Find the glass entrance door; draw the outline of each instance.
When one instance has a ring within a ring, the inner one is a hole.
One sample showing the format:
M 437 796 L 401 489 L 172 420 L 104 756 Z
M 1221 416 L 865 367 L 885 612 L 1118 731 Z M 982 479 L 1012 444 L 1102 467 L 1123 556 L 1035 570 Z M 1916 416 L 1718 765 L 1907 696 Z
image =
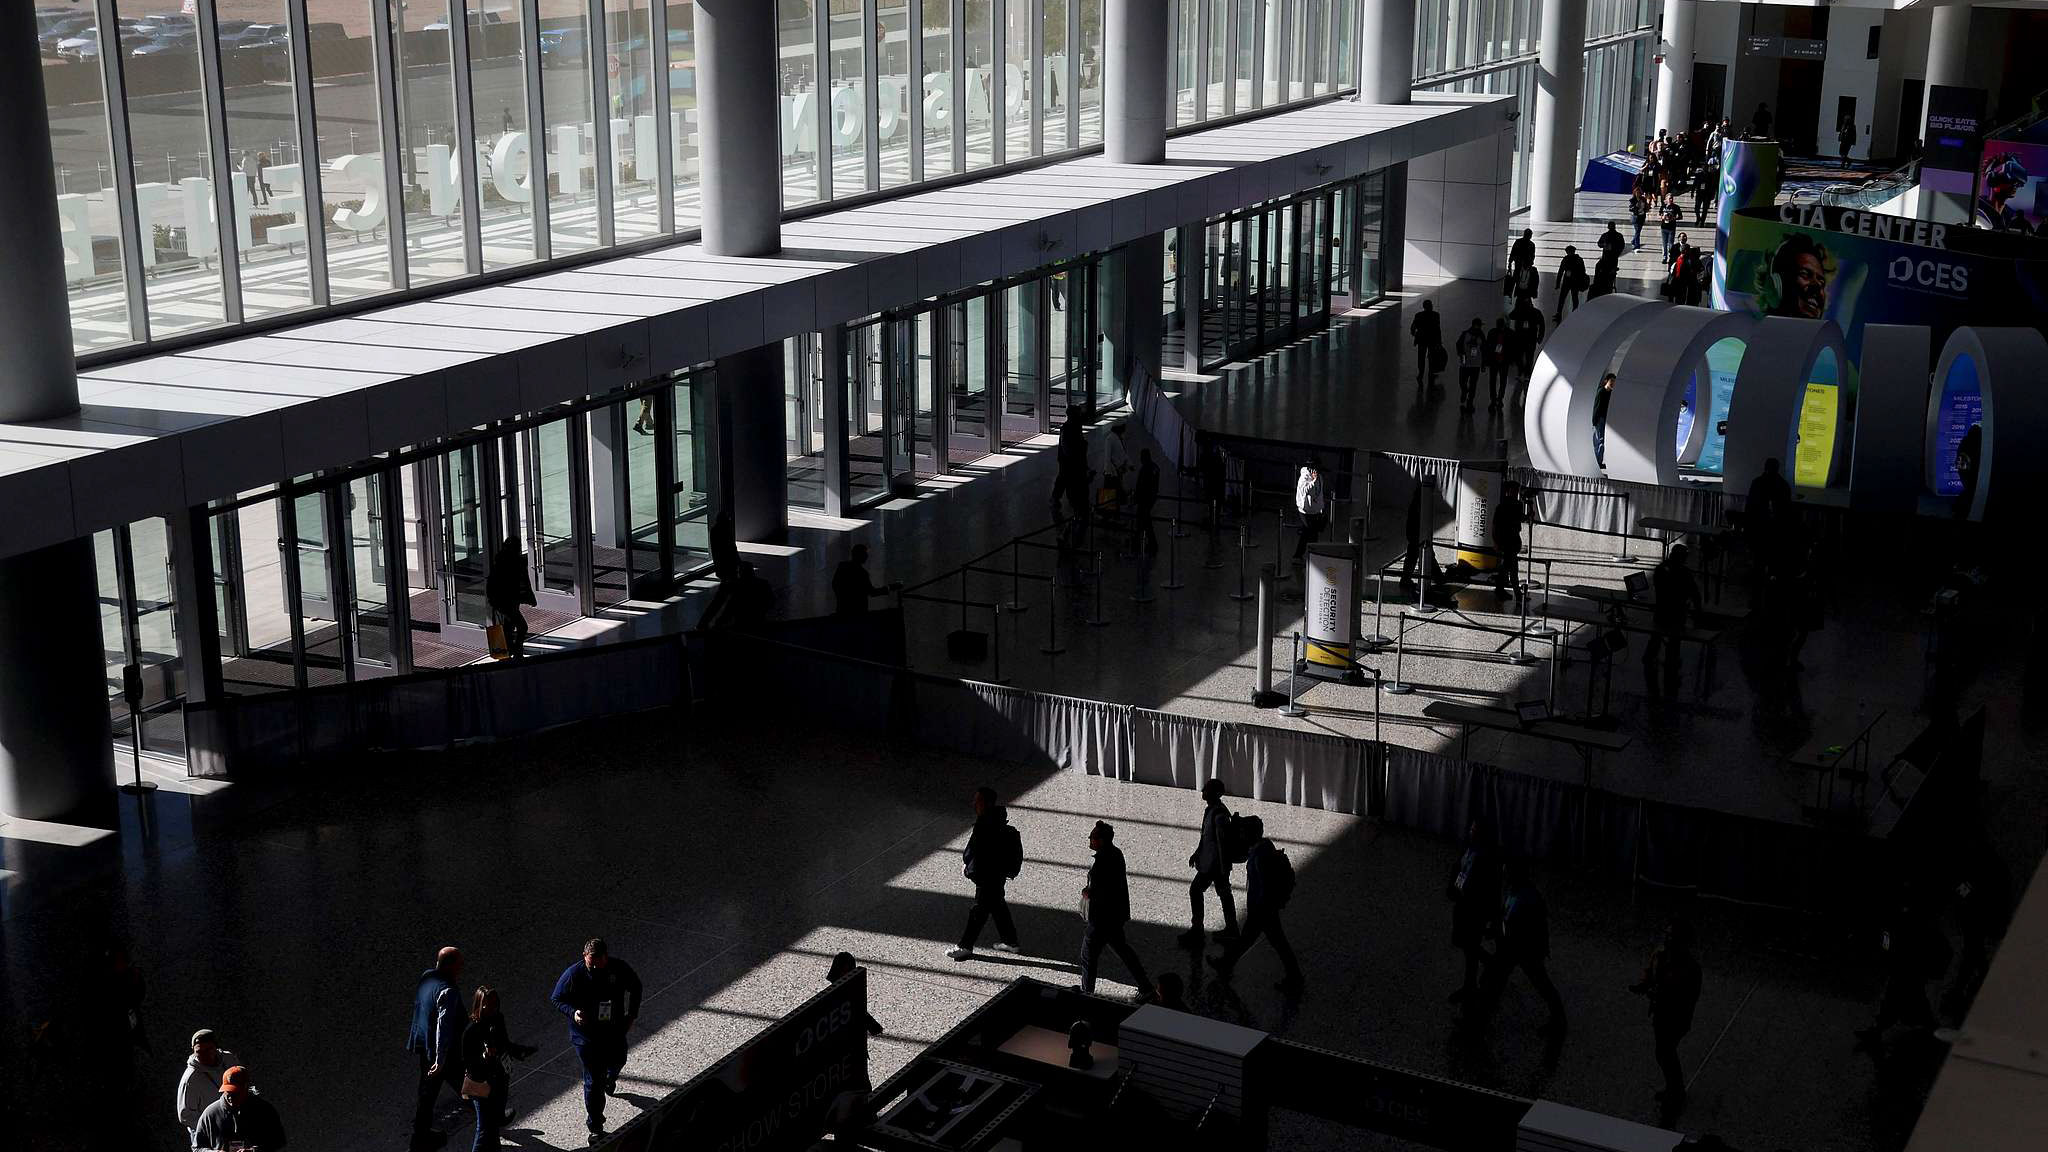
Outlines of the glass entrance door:
M 450 638 L 450 625 L 466 624 L 481 629 L 488 624 L 486 589 L 491 534 L 487 511 L 490 481 L 486 445 L 478 441 L 452 450 L 439 457 L 440 481 L 436 512 L 440 577 L 439 585 L 444 639 Z
M 918 387 L 917 326 L 915 315 L 891 317 L 883 323 L 886 354 L 883 366 L 887 390 L 883 460 L 886 488 L 891 491 L 904 491 L 914 487 L 916 476 L 916 419 Z
M 1045 430 L 1040 389 L 1044 380 L 1044 313 L 1045 282 L 1039 278 L 1006 288 L 1000 294 L 1002 316 L 999 354 L 1004 396 L 1001 438 L 1004 444 L 1015 444 Z
M 347 645 L 356 675 L 388 674 L 405 670 L 410 664 L 399 651 L 400 643 L 410 639 L 402 624 L 404 576 L 402 568 L 395 568 L 391 549 L 392 473 L 378 472 L 350 480 L 341 490 L 348 541 L 348 584 Z
M 889 490 L 883 450 L 885 397 L 884 336 L 889 325 L 876 321 L 849 329 L 846 343 L 848 402 L 847 458 L 850 503 L 856 507 L 875 500 Z
M 949 464 L 971 463 L 995 450 L 994 429 L 996 414 L 990 387 L 990 297 L 985 294 L 943 307 L 945 357 L 943 363 L 948 412 L 947 449 Z

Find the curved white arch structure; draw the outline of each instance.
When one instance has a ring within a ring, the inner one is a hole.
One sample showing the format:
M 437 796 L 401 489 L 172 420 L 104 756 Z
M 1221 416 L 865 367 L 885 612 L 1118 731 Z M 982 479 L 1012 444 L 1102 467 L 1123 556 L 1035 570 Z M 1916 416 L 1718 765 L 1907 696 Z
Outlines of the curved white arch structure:
M 1992 515 L 2020 515 L 2048 477 L 2048 454 L 2040 450 L 2039 437 L 2048 426 L 2048 340 L 2031 328 L 1964 328 L 1957 329 L 1946 341 L 1935 369 L 1928 407 L 1923 473 L 1931 491 L 1939 454 L 1941 384 L 1961 358 L 1969 357 L 1975 368 L 1982 401 L 1982 449 L 1979 478 L 1968 516 L 1981 521 Z
M 1637 296 L 1610 293 L 1586 302 L 1556 328 L 1536 361 L 1524 409 L 1525 436 L 1532 465 L 1539 470 L 1581 476 L 1599 476 L 1601 472 L 1594 448 L 1592 416 L 1600 381 L 1620 345 L 1669 304 Z
M 1832 355 L 1832 365 L 1822 374 L 1832 377 L 1817 382 L 1842 386 L 1848 358 L 1840 329 L 1833 321 L 1770 316 L 1761 319 L 1751 333 L 1730 399 L 1723 461 L 1723 493 L 1743 496 L 1768 459 L 1775 457 L 1782 461 L 1788 483 L 1793 480 L 1794 460 L 1807 384 L 1815 381 L 1823 354 Z M 1839 449 L 1841 427 L 1839 408 L 1833 442 Z
M 1708 348 L 1730 336 L 1747 342 L 1757 323 L 1753 316 L 1688 306 L 1668 306 L 1642 326 L 1617 372 L 1617 382 L 1608 407 L 1604 468 L 1609 479 L 1672 486 L 1679 485 L 1679 447 L 1675 442 L 1676 421 L 1686 381 L 1702 368 Z

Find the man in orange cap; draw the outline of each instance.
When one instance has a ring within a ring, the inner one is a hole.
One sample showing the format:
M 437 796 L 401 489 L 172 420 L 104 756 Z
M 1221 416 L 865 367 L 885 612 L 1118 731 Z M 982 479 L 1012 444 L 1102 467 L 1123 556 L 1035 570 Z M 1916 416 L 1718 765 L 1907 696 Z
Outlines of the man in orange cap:
M 279 1152 L 286 1144 L 285 1132 L 276 1110 L 252 1089 L 253 1078 L 247 1066 L 237 1065 L 227 1069 L 222 1078 L 219 1098 L 205 1109 L 193 1133 L 194 1147 L 201 1152 Z

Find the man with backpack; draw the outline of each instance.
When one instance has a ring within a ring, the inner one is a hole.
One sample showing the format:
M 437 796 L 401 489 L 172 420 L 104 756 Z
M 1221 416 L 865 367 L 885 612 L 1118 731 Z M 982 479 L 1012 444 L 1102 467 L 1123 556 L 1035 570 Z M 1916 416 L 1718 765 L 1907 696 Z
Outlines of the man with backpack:
M 1198 845 L 1188 862 L 1197 871 L 1189 889 L 1193 927 L 1177 938 L 1184 947 L 1200 948 L 1205 934 L 1204 892 L 1213 885 L 1222 908 L 1225 926 L 1218 939 L 1233 939 L 1239 934 L 1230 877 L 1231 865 L 1245 861 L 1249 842 L 1242 838 L 1242 831 L 1249 818 L 1235 817 L 1224 804 L 1225 787 L 1220 779 L 1211 777 L 1203 786 L 1201 793 L 1206 805 Z
M 1252 846 L 1247 861 L 1248 909 L 1243 931 L 1236 942 L 1228 947 L 1222 955 L 1211 960 L 1212 965 L 1226 980 L 1242 956 L 1262 934 L 1269 939 L 1283 966 L 1283 978 L 1275 987 L 1290 994 L 1299 993 L 1304 982 L 1297 959 L 1286 937 L 1279 914 L 1291 897 L 1295 882 L 1294 872 L 1286 853 L 1263 836 L 1263 824 L 1258 816 L 1243 817 Z
M 1018 953 L 1017 935 L 1005 895 L 1006 882 L 1020 873 L 1023 856 L 1021 837 L 1015 828 L 1007 824 L 1006 809 L 998 803 L 994 789 L 983 785 L 973 792 L 975 821 L 963 854 L 963 873 L 974 886 L 975 900 L 959 945 L 946 954 L 956 962 L 974 958 L 974 949 L 985 923 L 993 918 L 1000 940 L 992 947 L 1007 953 Z

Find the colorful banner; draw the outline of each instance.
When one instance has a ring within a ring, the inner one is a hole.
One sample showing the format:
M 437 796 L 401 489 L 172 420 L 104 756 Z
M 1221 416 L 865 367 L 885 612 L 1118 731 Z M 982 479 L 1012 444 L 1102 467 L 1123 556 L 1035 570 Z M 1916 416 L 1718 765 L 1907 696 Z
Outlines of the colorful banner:
M 2048 144 L 2007 139 L 1986 142 L 1979 181 L 1975 221 L 1980 228 L 2041 234 L 2048 223 Z
M 1775 202 L 1780 186 L 1782 164 L 1778 142 L 1756 141 L 1729 138 L 1723 140 L 1711 300 L 1713 307 L 1723 310 L 1738 310 L 1729 300 L 1730 283 L 1724 254 L 1729 251 L 1730 233 L 1738 212 L 1769 206 Z

